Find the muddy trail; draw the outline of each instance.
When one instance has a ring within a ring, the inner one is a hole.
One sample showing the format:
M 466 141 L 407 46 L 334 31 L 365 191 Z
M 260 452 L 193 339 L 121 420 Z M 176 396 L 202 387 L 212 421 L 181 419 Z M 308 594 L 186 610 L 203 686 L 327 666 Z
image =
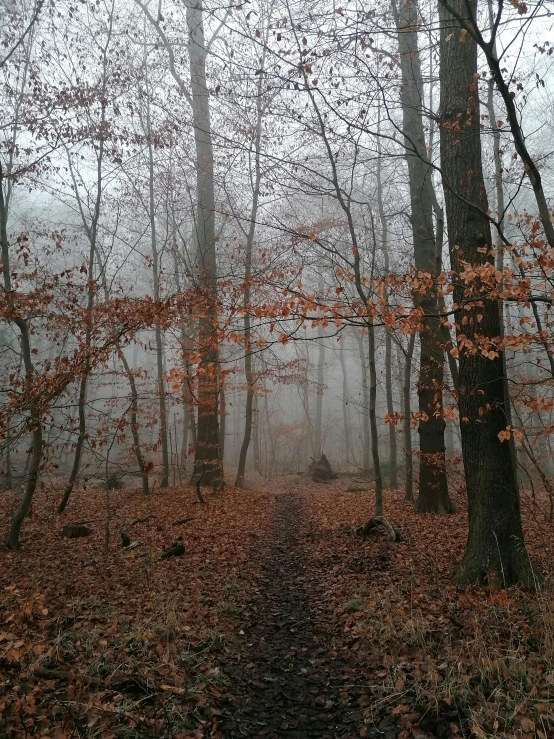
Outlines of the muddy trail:
M 223 709 L 219 727 L 222 737 L 285 737 L 293 739 L 347 739 L 367 735 L 358 701 L 360 693 L 369 691 L 368 685 L 352 685 L 356 667 L 340 656 L 339 644 L 342 634 L 335 634 L 325 618 L 324 585 L 323 574 L 317 570 L 310 556 L 309 546 L 311 533 L 303 513 L 303 499 L 298 493 L 287 493 L 276 496 L 274 518 L 265 543 L 260 550 L 261 570 L 256 589 L 257 594 L 245 612 L 246 622 L 237 647 L 241 651 L 233 662 L 224 666 L 230 680 L 232 698 Z M 360 684 L 367 682 L 358 674 Z

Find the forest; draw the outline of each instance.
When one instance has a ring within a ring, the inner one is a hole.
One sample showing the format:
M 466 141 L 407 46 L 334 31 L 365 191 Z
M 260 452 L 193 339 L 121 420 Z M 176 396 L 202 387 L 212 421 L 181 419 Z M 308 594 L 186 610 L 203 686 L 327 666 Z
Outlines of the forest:
M 303 739 L 554 738 L 554 11 L 551 0 L 13 0 L 0 2 L 0 738 L 181 739 L 253 737 Z

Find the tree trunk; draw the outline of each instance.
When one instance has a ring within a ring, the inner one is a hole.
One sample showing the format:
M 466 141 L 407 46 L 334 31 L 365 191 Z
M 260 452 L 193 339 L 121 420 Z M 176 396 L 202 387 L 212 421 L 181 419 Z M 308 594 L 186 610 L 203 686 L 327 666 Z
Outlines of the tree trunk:
M 375 516 L 383 516 L 383 487 L 378 444 L 378 434 L 376 414 L 377 380 L 375 357 L 375 329 L 371 317 L 368 321 L 368 347 L 369 369 L 370 384 L 369 385 L 369 417 L 371 436 L 371 448 L 375 479 Z
M 157 387 L 160 421 L 160 436 L 162 452 L 162 478 L 159 487 L 164 488 L 169 485 L 169 459 L 166 400 L 164 374 L 164 355 L 163 340 L 161 329 L 156 325 L 155 332 Z M 147 95 L 146 108 L 146 125 L 149 177 L 149 209 L 154 299 L 158 302 L 160 295 L 160 259 L 157 242 L 154 181 L 154 164 L 152 134 L 149 99 Z
M 14 550 L 19 548 L 19 539 L 22 523 L 28 514 L 37 484 L 42 457 L 43 445 L 42 422 L 41 413 L 37 398 L 35 397 L 34 372 L 29 326 L 28 319 L 18 316 L 18 311 L 13 309 L 14 321 L 20 331 L 20 343 L 25 373 L 25 383 L 28 396 L 29 420 L 28 425 L 32 433 L 32 442 L 29 468 L 24 492 L 19 505 L 12 517 L 7 542 L 8 548 Z M 8 214 L 8 204 L 7 199 L 4 195 L 4 181 L 2 169 L 0 165 L 0 248 L 2 272 L 6 299 L 9 305 L 11 301 L 11 269 L 9 255 L 9 245 L 7 232 Z
M 394 413 L 392 378 L 392 335 L 388 327 L 385 331 L 385 366 L 386 396 L 387 414 L 392 416 Z M 396 489 L 398 484 L 397 479 L 398 472 L 397 467 L 397 446 L 396 427 L 392 422 L 388 424 L 389 444 L 390 455 L 389 460 L 390 467 L 389 474 L 389 482 L 391 489 Z
M 133 448 L 138 467 L 141 474 L 142 492 L 145 496 L 149 494 L 149 484 L 148 475 L 146 471 L 146 464 L 142 452 L 139 434 L 138 417 L 138 394 L 133 370 L 131 369 L 123 351 L 119 345 L 116 346 L 118 357 L 123 365 L 126 376 L 129 383 L 131 394 L 131 416 L 130 421 L 133 443 Z
M 261 142 L 263 107 L 263 100 L 262 96 L 264 75 L 263 71 L 266 49 L 264 44 L 261 68 L 258 78 L 256 106 L 256 123 L 254 140 L 255 162 L 254 166 L 255 170 L 249 228 L 246 238 L 246 244 L 243 306 L 245 310 L 244 317 L 244 341 L 245 353 L 244 364 L 245 368 L 246 392 L 245 426 L 243 439 L 240 452 L 235 486 L 243 488 L 244 482 L 247 456 L 252 434 L 253 412 L 255 389 L 255 379 L 252 367 L 251 332 L 250 304 L 251 298 L 251 283 L 252 253 L 254 241 L 261 180 Z
M 6 482 L 6 487 L 9 491 L 12 487 L 12 476 L 11 453 L 11 446 L 12 442 L 11 437 L 11 428 L 9 424 L 6 431 L 6 468 L 5 472 Z
M 183 408 L 183 431 L 181 449 L 181 461 L 180 466 L 186 471 L 189 452 L 188 445 L 189 432 L 190 430 L 194 450 L 196 446 L 196 428 L 194 416 L 194 399 L 192 389 L 192 375 L 188 355 L 191 348 L 192 342 L 186 331 L 186 322 L 184 316 L 180 316 L 179 322 L 180 332 L 180 340 L 184 374 L 181 388 Z M 177 233 L 173 192 L 173 187 L 171 193 L 171 209 L 173 240 L 173 255 L 176 285 L 178 292 L 182 293 L 182 287 L 178 254 Z
M 254 466 L 257 473 L 261 475 L 262 471 L 261 464 L 260 439 L 259 428 L 259 407 L 258 396 L 255 394 L 253 401 L 253 419 L 252 426 L 254 453 Z
M 355 331 L 355 336 L 358 343 L 360 361 L 362 377 L 362 401 L 363 405 L 362 420 L 362 471 L 367 474 L 370 469 L 370 439 L 369 416 L 369 402 L 368 375 L 364 349 L 363 336 L 359 331 Z
M 462 449 L 468 498 L 469 532 L 465 555 L 456 579 L 459 585 L 488 582 L 502 586 L 517 584 L 534 586 L 536 580 L 524 545 L 518 489 L 509 444 L 500 441 L 498 434 L 505 429 L 505 408 L 508 401 L 505 394 L 503 359 L 501 352 L 491 360 L 472 348 L 481 340 L 494 340 L 500 335 L 500 317 L 498 301 L 485 299 L 480 307 L 476 303 L 465 306 L 467 310 L 457 310 L 455 315 L 457 336 L 460 354 L 458 387 Z M 440 3 L 439 7 L 441 26 L 440 48 L 441 52 L 441 161 L 444 184 L 451 266 L 456 273 L 462 272 L 465 264 L 476 266 L 495 263 L 488 249 L 492 243 L 489 221 L 486 217 L 488 206 L 482 168 L 478 93 L 477 46 L 469 33 L 460 41 L 460 25 Z M 479 283 L 475 280 L 469 284 L 456 280 L 453 301 L 459 306 L 474 292 L 479 293 Z M 469 11 L 476 17 L 477 0 L 454 0 L 452 7 L 467 20 Z
M 219 404 L 219 448 L 221 463 L 223 466 L 225 451 L 225 445 L 226 423 L 227 414 L 226 405 L 225 385 L 222 379 L 219 386 L 220 395 Z
M 60 514 L 64 512 L 72 492 L 79 473 L 84 443 L 86 439 L 86 414 L 85 409 L 87 397 L 87 385 L 90 372 L 90 361 L 88 355 L 91 347 L 92 327 L 91 323 L 96 287 L 94 279 L 94 265 L 102 192 L 102 171 L 104 147 L 104 139 L 101 134 L 99 145 L 97 164 L 97 174 L 95 206 L 90 226 L 87 222 L 77 189 L 76 180 L 74 180 L 75 193 L 79 201 L 79 207 L 84 227 L 87 233 L 89 241 L 89 252 L 87 278 L 87 299 L 85 319 L 85 350 L 87 354 L 85 358 L 85 364 L 79 385 L 78 405 L 79 431 L 70 476 L 57 510 Z M 104 98 L 106 83 L 106 49 L 104 55 L 104 85 L 101 120 L 99 128 L 100 132 L 104 129 L 106 113 L 106 102 Z
M 455 509 L 448 495 L 444 437 L 445 425 L 442 402 L 444 354 L 441 342 L 441 328 L 436 280 L 438 276 L 437 253 L 433 224 L 433 205 L 434 197 L 431 166 L 428 161 L 421 109 L 423 97 L 423 87 L 417 39 L 417 6 L 415 0 L 405 0 L 397 7 L 393 0 L 393 10 L 397 27 L 402 79 L 401 96 L 405 153 L 408 166 L 415 267 L 417 271 L 432 276 L 433 280 L 430 285 L 422 281 L 422 287 L 414 289 L 414 303 L 421 312 L 420 351 L 420 372 L 418 381 L 420 458 L 419 491 L 416 510 L 420 512 L 450 513 Z
M 209 101 L 209 93 L 206 81 L 206 50 L 203 20 L 203 3 L 199 0 L 186 0 L 186 12 L 189 46 L 191 96 L 196 154 L 197 205 L 195 226 L 198 248 L 198 266 L 199 294 L 203 307 L 199 330 L 199 340 L 201 356 L 198 369 L 198 421 L 193 480 L 212 487 L 223 485 L 223 472 L 219 447 L 219 421 L 218 404 L 220 376 L 217 337 L 218 325 L 215 223 L 214 166 Z
M 182 470 L 186 471 L 188 454 L 188 445 L 190 426 L 190 410 L 183 397 L 183 429 L 181 441 L 180 466 Z
M 385 214 L 383 198 L 381 170 L 382 162 L 380 135 L 377 139 L 377 148 L 378 154 L 376 171 L 378 207 L 381 225 L 381 239 L 385 265 L 385 276 L 389 275 L 390 269 L 388 243 L 388 222 Z M 385 389 L 387 413 L 391 417 L 394 413 L 392 378 L 392 337 L 390 328 L 385 327 Z M 389 484 L 392 490 L 397 488 L 397 448 L 396 429 L 394 424 L 387 423 L 389 439 Z M 378 113 L 378 131 L 380 134 L 380 107 Z M 384 300 L 388 301 L 388 295 L 385 287 Z
M 414 501 L 413 486 L 413 457 L 411 433 L 411 376 L 413 355 L 415 343 L 415 334 L 409 336 L 408 347 L 405 353 L 404 375 L 403 382 L 404 413 L 403 430 L 404 434 L 405 470 L 405 500 L 410 501 Z
M 324 375 L 325 357 L 325 345 L 323 339 L 323 329 L 318 325 L 318 355 L 316 401 L 314 445 L 315 454 L 313 458 L 319 459 L 323 451 L 322 446 L 323 432 L 322 434 L 323 418 Z
M 343 340 L 341 337 L 341 345 L 339 350 L 339 354 L 342 372 L 342 405 L 344 436 L 344 455 L 346 467 L 348 469 L 350 462 L 350 427 L 348 401 L 348 379 L 345 359 L 344 354 L 346 350 L 343 345 Z M 314 459 L 319 459 L 317 449 L 314 449 Z
M 308 345 L 306 343 L 306 358 L 304 379 L 302 391 L 303 393 L 303 404 L 305 415 L 305 419 L 308 439 L 312 457 L 316 458 L 314 431 L 310 409 L 309 378 L 309 373 L 310 361 Z
M 503 169 L 501 149 L 501 135 L 498 127 L 494 101 L 494 80 L 490 79 L 489 83 L 487 101 L 487 106 L 493 138 L 494 176 L 495 184 L 497 219 L 500 224 L 504 222 L 505 203 L 503 181 Z M 507 426 L 513 426 L 506 352 L 503 352 L 503 373 L 507 402 L 505 408 Z M 503 274 L 504 264 L 504 245 L 497 230 L 495 234 L 496 260 L 496 269 Z M 518 481 L 517 451 L 515 437 L 511 434 L 509 441 L 516 482 Z M 504 300 L 498 300 L 500 323 L 500 336 L 503 340 L 505 332 Z M 491 27 L 493 26 L 493 18 L 492 1 L 488 0 L 488 10 Z M 494 44 L 494 53 L 496 57 L 496 38 Z M 499 290 L 503 289 L 502 282 L 499 286 Z

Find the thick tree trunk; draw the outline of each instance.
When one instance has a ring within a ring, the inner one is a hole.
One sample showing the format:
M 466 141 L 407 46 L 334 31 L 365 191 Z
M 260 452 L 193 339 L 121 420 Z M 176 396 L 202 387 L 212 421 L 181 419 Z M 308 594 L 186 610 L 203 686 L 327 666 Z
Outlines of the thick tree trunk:
M 401 95 L 405 151 L 408 166 L 415 265 L 416 270 L 432 276 L 433 281 L 414 290 L 414 303 L 422 312 L 422 328 L 420 334 L 420 372 L 418 382 L 420 459 L 419 492 L 416 508 L 419 512 L 451 513 L 454 509 L 448 493 L 444 437 L 445 425 L 442 402 L 444 354 L 441 342 L 441 329 L 436 279 L 441 266 L 437 264 L 437 252 L 433 224 L 433 206 L 434 198 L 431 167 L 428 161 L 422 118 L 423 87 L 417 39 L 417 6 L 415 0 L 403 0 L 398 7 L 393 0 L 393 9 L 397 26 L 402 78 Z
M 500 335 L 500 317 L 498 301 L 484 299 L 481 305 L 474 303 L 457 310 L 455 317 L 460 354 L 458 387 L 462 448 L 468 499 L 469 533 L 465 555 L 457 577 L 458 584 L 491 582 L 503 586 L 519 583 L 528 586 L 535 585 L 535 577 L 524 545 L 518 489 L 509 445 L 497 436 L 506 426 L 506 399 L 502 353 L 489 360 L 478 347 L 481 341 L 494 341 Z M 477 46 L 469 33 L 460 41 L 460 24 L 440 3 L 441 39 L 441 162 L 444 183 L 451 265 L 456 274 L 464 271 L 464 265 L 476 266 L 494 263 L 488 249 L 492 243 L 489 221 L 486 217 L 488 206 L 482 168 L 478 93 Z M 477 280 L 467 284 L 455 279 L 454 301 L 459 307 L 480 289 Z M 475 18 L 477 1 L 454 0 L 452 5 L 465 19 L 469 9 Z
M 223 473 L 219 444 L 219 418 L 218 407 L 220 376 L 217 337 L 218 327 L 217 280 L 215 225 L 214 165 L 208 90 L 206 80 L 206 50 L 203 20 L 203 3 L 199 0 L 186 0 L 186 13 L 189 43 L 190 75 L 193 119 L 196 153 L 197 206 L 196 217 L 196 233 L 198 248 L 198 286 L 203 306 L 203 314 L 200 320 L 199 340 L 201 355 L 198 370 L 198 420 L 193 479 L 211 487 L 223 485 Z

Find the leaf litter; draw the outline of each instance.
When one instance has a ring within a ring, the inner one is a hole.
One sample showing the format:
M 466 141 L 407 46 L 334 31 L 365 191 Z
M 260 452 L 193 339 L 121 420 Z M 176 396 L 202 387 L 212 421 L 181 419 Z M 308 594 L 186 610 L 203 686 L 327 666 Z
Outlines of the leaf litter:
M 374 502 L 372 492 L 347 493 L 344 479 L 318 486 L 301 478 L 283 478 L 258 485 L 257 491 L 229 489 L 203 506 L 196 505 L 194 489 L 179 485 L 146 498 L 129 492 L 112 494 L 113 513 L 110 554 L 103 556 L 104 496 L 99 490 L 74 495 L 69 516 L 91 527 L 91 536 L 65 540 L 59 534 L 67 518 L 55 518 L 53 491 L 39 497 L 25 531 L 22 552 L 2 553 L 0 623 L 0 737 L 170 737 L 175 739 L 252 737 L 329 738 L 515 737 L 544 739 L 554 735 L 554 605 L 548 584 L 553 558 L 551 529 L 538 509 L 526 505 L 526 542 L 548 585 L 537 595 L 516 590 L 472 589 L 459 591 L 450 583 L 465 546 L 467 523 L 463 502 L 454 516 L 417 515 L 399 492 L 385 491 L 385 511 L 403 537 L 391 545 L 382 534 L 361 539 L 355 532 L 370 517 Z M 161 560 L 159 556 L 178 539 L 185 553 Z M 7 496 L 1 502 L 2 518 L 7 522 L 12 502 Z M 133 548 L 120 545 L 121 530 L 131 537 Z

